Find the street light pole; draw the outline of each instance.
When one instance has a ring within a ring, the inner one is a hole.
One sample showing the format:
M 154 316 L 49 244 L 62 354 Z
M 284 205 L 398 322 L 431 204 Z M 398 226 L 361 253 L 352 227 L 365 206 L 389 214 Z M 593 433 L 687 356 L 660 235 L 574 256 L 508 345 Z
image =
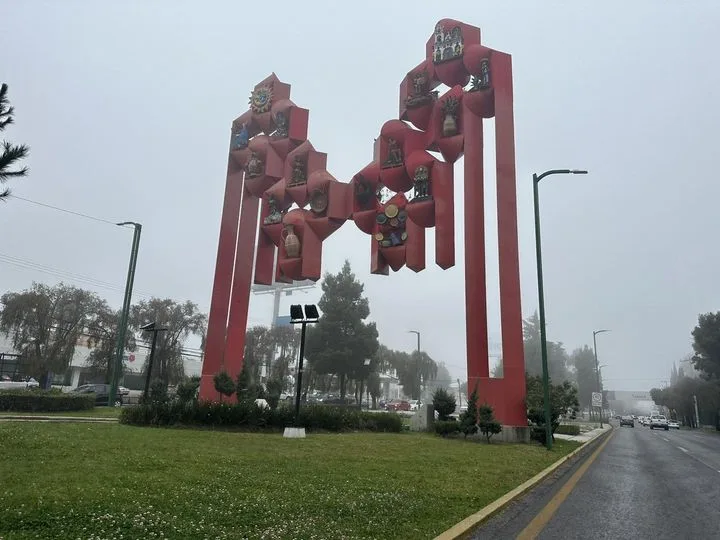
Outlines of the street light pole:
M 159 332 L 166 331 L 169 329 L 165 328 L 156 328 L 156 323 L 152 322 L 142 326 L 141 330 L 152 332 L 153 335 L 152 340 L 146 375 L 146 378 L 143 395 L 143 401 L 147 402 L 154 358 L 155 354 L 157 338 Z
M 123 222 L 116 225 L 121 226 L 133 225 L 134 232 L 127 278 L 121 315 L 118 329 L 115 355 L 114 362 L 111 373 L 109 403 L 114 403 L 116 398 L 124 350 L 125 336 L 127 331 L 127 327 L 138 254 L 142 225 L 135 222 Z
M 598 363 L 597 349 L 596 338 L 597 334 L 602 333 L 609 332 L 609 330 L 602 329 L 604 330 L 594 330 L 593 333 L 594 359 L 595 359 L 597 380 L 597 389 L 601 396 L 601 403 L 599 415 L 600 417 L 600 428 L 604 427 L 603 426 L 602 421 L 602 414 L 603 410 L 602 401 L 602 391 L 600 373 L 600 367 Z
M 540 180 L 547 176 L 554 174 L 587 174 L 587 171 L 579 170 L 561 169 L 563 170 L 552 170 L 546 171 L 539 175 L 533 173 L 533 183 L 536 253 L 540 328 L 541 350 L 541 355 L 543 375 L 543 392 L 545 425 L 546 431 L 545 435 L 546 441 L 546 446 L 548 450 L 552 450 L 552 438 L 551 411 L 549 391 L 549 377 L 547 355 L 547 348 L 545 314 L 542 263 L 541 234 L 540 229 L 539 198 L 539 192 L 538 188 Z
M 417 338 L 417 349 L 416 366 L 416 370 L 418 389 L 421 395 L 418 398 L 419 400 L 422 394 L 420 387 L 421 382 L 420 371 L 420 332 L 415 330 L 409 330 L 408 333 L 412 333 L 416 334 Z

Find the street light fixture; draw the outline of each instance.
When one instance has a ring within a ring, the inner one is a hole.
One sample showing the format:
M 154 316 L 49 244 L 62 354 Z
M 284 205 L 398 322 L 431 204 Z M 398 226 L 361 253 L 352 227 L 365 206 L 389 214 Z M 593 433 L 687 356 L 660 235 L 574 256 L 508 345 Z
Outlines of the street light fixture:
M 304 307 L 304 314 L 302 305 L 291 305 L 290 310 L 291 317 L 290 324 L 301 324 L 301 340 L 297 376 L 297 384 L 295 404 L 295 424 L 298 428 L 302 382 L 304 351 L 307 324 L 313 324 L 319 322 L 319 314 L 316 306 L 307 304 Z
M 141 330 L 153 333 L 146 375 L 146 378 L 143 395 L 143 401 L 147 401 L 152 370 L 156 346 L 157 336 L 159 332 L 167 331 L 169 329 L 157 327 L 155 322 L 151 322 L 140 327 Z M 113 404 L 113 401 L 109 402 Z
M 412 333 L 416 334 L 417 338 L 417 345 L 416 368 L 417 382 L 418 390 L 421 394 L 417 399 L 421 399 L 420 398 L 422 394 L 420 387 L 421 382 L 420 373 L 420 332 L 415 330 L 409 330 L 408 333 Z M 414 395 L 412 399 L 415 399 Z
M 121 316 L 118 329 L 115 355 L 110 382 L 109 403 L 115 402 L 123 358 L 125 338 L 127 327 L 130 307 L 140 239 L 142 229 L 142 225 L 138 223 L 128 221 L 115 224 L 122 227 L 132 226 L 134 230 L 132 246 Z
M 603 428 L 602 420 L 603 408 L 601 379 L 600 374 L 600 368 L 604 366 L 598 366 L 597 345 L 596 340 L 596 336 L 601 333 L 605 333 L 611 331 L 606 329 L 599 330 L 593 330 L 593 337 L 594 357 L 596 366 L 597 386 L 597 391 L 601 395 L 600 418 L 600 427 Z
M 548 450 L 552 450 L 552 434 L 550 400 L 549 391 L 549 377 L 547 361 L 547 349 L 545 315 L 543 283 L 542 268 L 541 243 L 539 203 L 539 195 L 538 186 L 540 181 L 547 176 L 555 174 L 587 174 L 587 170 L 565 169 L 547 170 L 539 175 L 534 172 L 533 177 L 534 211 L 535 223 L 536 253 L 540 326 L 541 352 L 543 376 L 543 392 L 546 434 L 546 445 Z

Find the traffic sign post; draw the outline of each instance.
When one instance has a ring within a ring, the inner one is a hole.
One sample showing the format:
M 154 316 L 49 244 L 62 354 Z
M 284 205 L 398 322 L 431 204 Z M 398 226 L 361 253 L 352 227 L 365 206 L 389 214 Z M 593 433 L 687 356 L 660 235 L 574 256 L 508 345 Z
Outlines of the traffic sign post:
M 598 407 L 599 411 L 600 425 L 602 428 L 602 392 L 592 392 L 591 403 L 592 407 Z

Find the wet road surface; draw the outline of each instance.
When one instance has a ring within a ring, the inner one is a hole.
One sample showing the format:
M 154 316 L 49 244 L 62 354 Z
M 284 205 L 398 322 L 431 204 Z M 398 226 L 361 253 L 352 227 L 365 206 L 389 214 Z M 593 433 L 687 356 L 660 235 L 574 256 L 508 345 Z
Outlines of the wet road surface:
M 492 519 L 471 537 L 477 539 L 519 538 L 560 539 L 720 539 L 720 435 L 682 430 L 651 430 L 636 423 L 636 428 L 616 428 L 607 439 L 593 444 L 584 457 L 568 465 L 526 496 Z

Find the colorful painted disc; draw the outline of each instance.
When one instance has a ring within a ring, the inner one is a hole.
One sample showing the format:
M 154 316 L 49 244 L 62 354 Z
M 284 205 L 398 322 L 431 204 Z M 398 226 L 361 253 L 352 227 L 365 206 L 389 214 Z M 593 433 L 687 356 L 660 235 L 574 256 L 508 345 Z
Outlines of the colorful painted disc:
M 378 214 L 376 217 L 376 222 L 381 225 L 386 223 L 387 221 L 387 216 L 384 214 Z
M 408 236 L 406 231 L 402 231 L 404 232 L 401 235 L 401 239 L 403 242 L 406 241 Z
M 380 243 L 382 247 L 391 247 L 392 244 L 390 240 L 382 240 Z
M 407 218 L 407 214 L 406 210 L 403 210 L 399 211 L 397 218 L 401 223 L 405 222 Z
M 380 242 L 381 241 L 384 239 L 384 234 L 379 232 L 375 234 L 375 239 Z
M 399 211 L 398 207 L 394 204 L 388 204 L 386 207 L 385 211 L 385 215 L 389 218 L 393 218 L 397 216 Z
M 390 225 L 393 227 L 398 227 L 400 224 L 400 222 L 398 218 L 392 218 L 390 221 Z

